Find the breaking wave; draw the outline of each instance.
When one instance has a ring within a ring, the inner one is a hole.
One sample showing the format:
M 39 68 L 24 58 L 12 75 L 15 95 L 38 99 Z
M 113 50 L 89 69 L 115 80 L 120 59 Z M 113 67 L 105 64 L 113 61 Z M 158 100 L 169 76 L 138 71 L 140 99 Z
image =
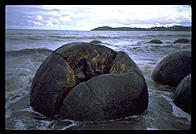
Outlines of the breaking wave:
M 52 50 L 45 48 L 31 48 L 33 49 L 29 49 L 15 50 L 10 50 L 6 51 L 6 55 L 17 56 L 29 54 L 38 53 L 51 53 L 52 51 Z

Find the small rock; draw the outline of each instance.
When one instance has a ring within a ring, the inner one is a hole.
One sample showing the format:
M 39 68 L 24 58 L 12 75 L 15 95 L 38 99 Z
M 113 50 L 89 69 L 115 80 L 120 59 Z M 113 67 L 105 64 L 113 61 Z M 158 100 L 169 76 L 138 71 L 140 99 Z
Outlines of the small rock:
M 162 44 L 162 41 L 161 41 L 157 39 L 153 40 L 152 40 L 147 43 L 149 43 Z
M 181 38 L 179 39 L 175 41 L 174 40 L 174 44 L 179 43 L 189 43 L 190 41 L 190 40 L 185 38 Z

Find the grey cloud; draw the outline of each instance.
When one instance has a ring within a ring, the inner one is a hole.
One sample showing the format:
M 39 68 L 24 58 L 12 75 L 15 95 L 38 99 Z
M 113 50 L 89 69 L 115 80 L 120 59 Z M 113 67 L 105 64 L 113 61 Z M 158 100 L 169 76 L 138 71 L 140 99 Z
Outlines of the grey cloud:
M 92 8 L 84 7 L 79 8 L 77 7 L 72 7 L 65 10 L 63 10 L 68 12 L 64 12 L 56 7 L 52 9 L 46 9 L 39 5 L 37 6 L 32 5 L 24 6 L 17 5 L 9 6 L 10 5 L 6 6 L 6 26 L 10 27 L 14 26 L 21 27 L 27 26 L 31 28 L 39 25 L 39 23 L 43 24 L 45 26 L 50 19 L 50 16 L 59 21 L 54 21 L 53 24 L 64 26 L 76 27 L 78 23 L 78 22 L 82 24 L 83 22 L 106 25 L 115 24 L 113 23 L 127 26 L 133 24 L 143 25 L 146 24 L 152 25 L 158 23 L 161 25 L 169 24 L 173 24 L 177 22 L 174 20 L 170 18 L 169 20 L 169 14 L 168 16 L 160 17 L 162 16 L 153 19 L 143 20 L 142 21 L 142 17 L 139 21 L 138 19 L 126 18 L 121 20 L 118 18 L 110 18 L 112 19 L 106 18 L 94 18 L 94 16 L 88 15 L 87 14 L 93 11 Z M 179 22 L 178 23 L 182 25 L 191 25 L 189 18 L 181 16 L 175 19 L 179 20 Z M 190 6 L 178 6 L 178 8 L 176 8 L 176 11 L 185 13 L 184 12 L 184 10 L 188 13 L 190 14 Z M 64 22 L 59 20 L 60 15 L 61 17 L 65 16 L 69 16 L 71 20 L 71 22 Z M 114 14 L 115 13 L 127 13 L 123 10 L 115 10 Z M 38 15 L 42 16 L 43 20 L 36 19 Z

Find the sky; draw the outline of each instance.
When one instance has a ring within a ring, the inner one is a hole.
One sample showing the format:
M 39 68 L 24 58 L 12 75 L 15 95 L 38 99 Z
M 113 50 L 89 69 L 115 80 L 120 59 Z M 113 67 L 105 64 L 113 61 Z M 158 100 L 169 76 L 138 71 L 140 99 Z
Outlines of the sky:
M 90 30 L 100 26 L 121 27 L 137 27 L 148 28 L 158 26 L 166 26 L 164 27 L 176 25 L 191 26 L 192 20 L 192 10 L 190 5 L 6 5 L 5 18 L 5 25 L 6 29 L 43 29 L 66 30 Z

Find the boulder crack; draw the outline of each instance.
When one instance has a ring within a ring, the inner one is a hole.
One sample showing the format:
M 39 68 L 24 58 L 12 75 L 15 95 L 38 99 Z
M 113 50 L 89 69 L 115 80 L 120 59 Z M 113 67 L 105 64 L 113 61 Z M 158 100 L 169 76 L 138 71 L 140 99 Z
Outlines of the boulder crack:
M 90 86 L 88 82 L 85 83 L 87 87 L 88 87 L 90 91 L 96 99 L 100 101 L 102 105 L 104 103 L 93 91 L 92 87 Z
M 68 62 L 67 58 L 62 55 L 62 54 L 55 52 L 53 53 L 60 56 L 67 62 Z

